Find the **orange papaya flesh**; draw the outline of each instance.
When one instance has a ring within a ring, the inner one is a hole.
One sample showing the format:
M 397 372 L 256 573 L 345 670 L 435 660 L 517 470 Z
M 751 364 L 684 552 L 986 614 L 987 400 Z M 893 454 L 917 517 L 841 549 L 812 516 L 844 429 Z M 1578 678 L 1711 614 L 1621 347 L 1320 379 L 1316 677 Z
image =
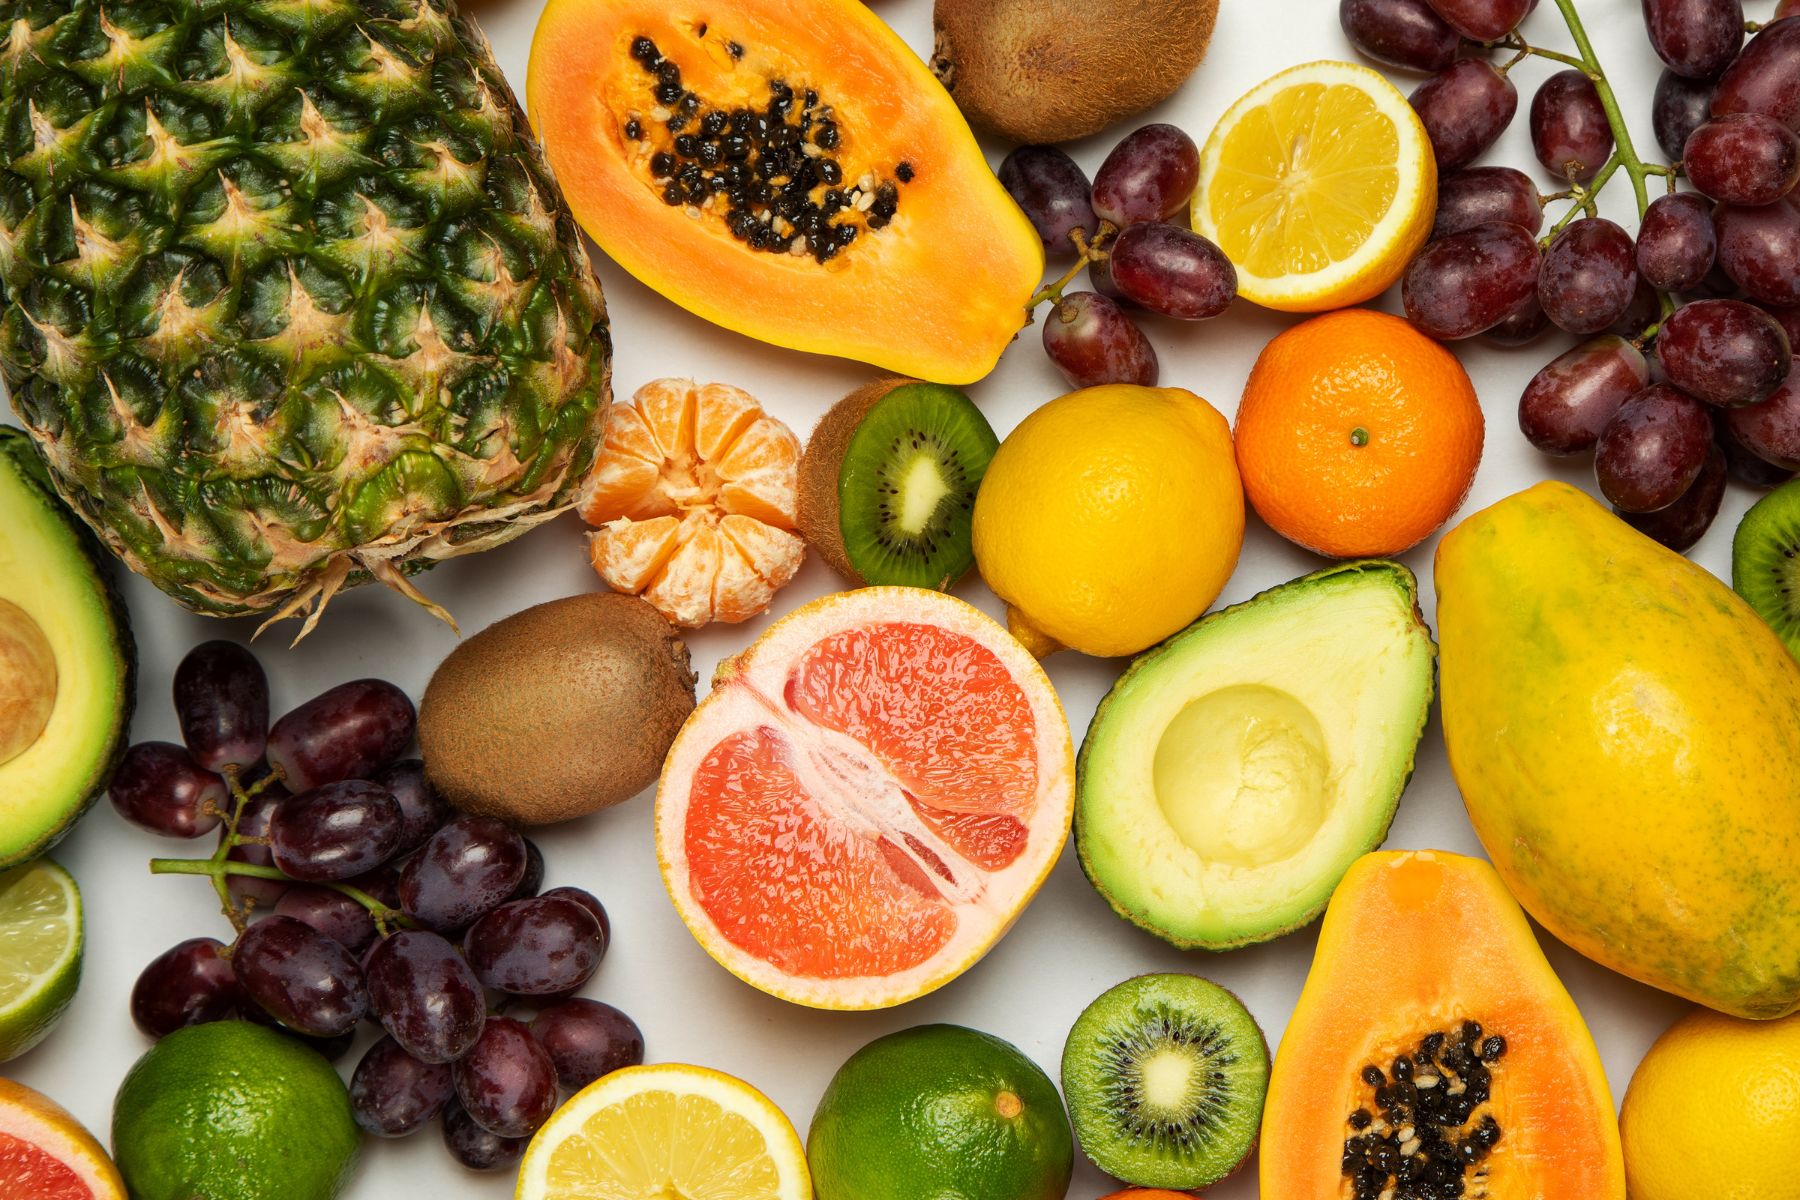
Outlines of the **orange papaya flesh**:
M 1413 1200 L 1459 1194 L 1466 1200 L 1625 1200 L 1624 1172 L 1615 1112 L 1600 1059 L 1583 1020 L 1545 958 L 1522 912 L 1487 862 L 1441 852 L 1374 852 L 1357 861 L 1335 891 L 1326 913 L 1312 969 L 1275 1058 L 1261 1133 L 1261 1200 Z
M 703 318 L 778 345 L 854 358 L 922 379 L 959 385 L 984 376 L 1026 320 L 1025 303 L 1043 277 L 1042 243 L 992 173 L 959 111 L 928 70 L 883 22 L 854 0 L 549 0 L 534 37 L 526 87 L 531 119 L 576 219 L 608 255 L 649 286 Z

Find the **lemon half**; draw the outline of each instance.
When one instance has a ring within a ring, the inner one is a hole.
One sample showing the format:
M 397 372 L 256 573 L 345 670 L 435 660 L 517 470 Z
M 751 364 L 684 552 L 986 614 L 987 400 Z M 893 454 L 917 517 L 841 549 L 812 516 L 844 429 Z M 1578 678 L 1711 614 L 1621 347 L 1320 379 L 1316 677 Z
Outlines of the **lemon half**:
M 1240 296 L 1281 311 L 1316 312 L 1358 304 L 1377 295 L 1396 282 L 1432 230 L 1438 178 L 1428 134 L 1406 98 L 1378 72 L 1354 63 L 1322 61 L 1292 67 L 1263 82 L 1233 104 L 1216 125 L 1202 151 L 1199 185 L 1192 199 L 1192 228 L 1220 246 L 1237 269 Z

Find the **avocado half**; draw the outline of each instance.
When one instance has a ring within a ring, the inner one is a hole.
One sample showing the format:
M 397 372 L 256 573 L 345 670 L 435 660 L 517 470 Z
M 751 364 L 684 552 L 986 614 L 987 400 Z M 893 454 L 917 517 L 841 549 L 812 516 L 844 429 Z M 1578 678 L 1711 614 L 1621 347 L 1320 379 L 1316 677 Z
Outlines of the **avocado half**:
M 1351 863 L 1383 841 L 1412 768 L 1432 698 L 1436 647 L 1418 609 L 1416 578 L 1398 562 L 1367 560 L 1341 564 L 1267 590 L 1246 602 L 1212 613 L 1135 658 L 1094 714 L 1079 756 L 1075 832 L 1079 860 L 1092 883 L 1122 917 L 1180 947 L 1222 950 L 1272 939 L 1315 920 Z
M 0 871 L 38 856 L 55 844 L 103 791 L 124 748 L 135 694 L 136 651 L 124 603 L 112 584 L 110 557 L 59 499 L 28 437 L 16 429 L 0 426 Z

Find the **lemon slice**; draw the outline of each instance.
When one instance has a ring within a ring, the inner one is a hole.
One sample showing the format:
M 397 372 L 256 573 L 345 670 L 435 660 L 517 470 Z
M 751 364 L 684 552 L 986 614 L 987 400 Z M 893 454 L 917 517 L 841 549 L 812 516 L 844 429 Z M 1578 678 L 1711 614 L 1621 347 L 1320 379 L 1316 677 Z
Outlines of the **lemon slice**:
M 1199 184 L 1192 201 L 1192 228 L 1220 246 L 1237 269 L 1240 295 L 1267 308 L 1296 312 L 1324 311 L 1367 301 L 1394 283 L 1427 237 L 1434 222 L 1437 178 L 1435 161 L 1427 133 L 1406 98 L 1377 72 L 1354 63 L 1322 61 L 1292 67 L 1261 83 L 1230 107 L 1215 127 L 1203 148 Z
M 605 1076 L 569 1099 L 534 1136 L 521 1163 L 515 1200 L 810 1200 L 812 1190 L 802 1143 L 790 1122 L 772 1102 L 745 1082 L 712 1070 L 679 1063 L 625 1068 Z
M 0 1063 L 12 1059 L 32 1048 L 49 1033 L 72 1001 L 79 982 L 83 944 L 83 922 L 80 895 L 72 878 L 61 867 L 47 859 L 42 859 L 0 874 Z

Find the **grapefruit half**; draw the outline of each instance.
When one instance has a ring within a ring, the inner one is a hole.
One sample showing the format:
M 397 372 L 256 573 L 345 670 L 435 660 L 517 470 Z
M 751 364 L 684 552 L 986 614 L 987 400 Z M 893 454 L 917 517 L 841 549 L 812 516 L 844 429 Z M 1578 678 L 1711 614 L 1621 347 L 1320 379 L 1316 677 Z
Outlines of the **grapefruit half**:
M 21 1084 L 0 1077 L 0 1197 L 22 1200 L 125 1200 L 126 1190 L 118 1171 L 98 1141 L 67 1111 L 45 1096 Z
M 657 848 L 665 883 L 685 924 L 712 957 L 741 979 L 770 994 L 818 1009 L 874 1009 L 902 1003 L 948 983 L 979 959 L 1013 923 L 1050 871 L 1067 839 L 1073 808 L 1074 759 L 1067 722 L 1050 682 L 1035 659 L 1000 626 L 972 606 L 934 590 L 871 587 L 824 597 L 783 618 L 742 654 L 721 664 L 711 692 L 685 723 L 665 762 L 656 803 Z

